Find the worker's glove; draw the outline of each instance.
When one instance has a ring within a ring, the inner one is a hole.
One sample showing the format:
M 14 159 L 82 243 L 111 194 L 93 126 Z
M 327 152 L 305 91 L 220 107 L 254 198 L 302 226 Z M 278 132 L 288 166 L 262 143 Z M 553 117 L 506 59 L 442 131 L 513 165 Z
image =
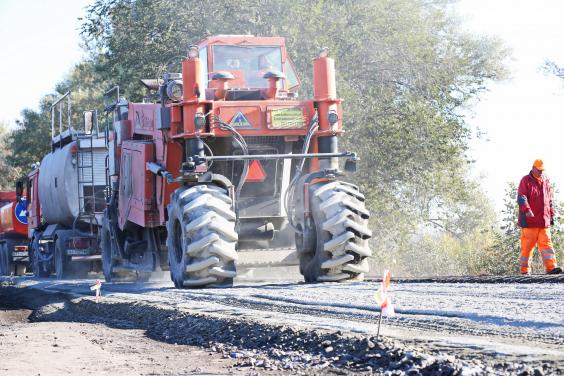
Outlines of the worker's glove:
M 551 217 L 550 224 L 551 226 L 555 226 L 554 225 L 555 221 L 554 223 L 554 219 L 555 218 Z

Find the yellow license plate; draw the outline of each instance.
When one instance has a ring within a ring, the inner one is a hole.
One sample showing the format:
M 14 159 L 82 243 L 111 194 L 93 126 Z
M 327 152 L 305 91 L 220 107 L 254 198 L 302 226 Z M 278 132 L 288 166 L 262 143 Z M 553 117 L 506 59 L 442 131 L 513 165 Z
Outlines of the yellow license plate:
M 305 121 L 302 107 L 296 107 L 294 108 L 287 108 L 275 109 L 271 110 L 271 120 L 270 129 L 294 129 L 301 128 L 305 127 Z

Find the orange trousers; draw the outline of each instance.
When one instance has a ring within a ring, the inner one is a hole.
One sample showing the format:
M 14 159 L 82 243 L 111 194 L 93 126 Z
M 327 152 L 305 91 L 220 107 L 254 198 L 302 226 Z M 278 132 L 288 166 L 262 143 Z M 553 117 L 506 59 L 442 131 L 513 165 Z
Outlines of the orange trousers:
M 547 273 L 553 270 L 557 265 L 549 228 L 521 228 L 521 254 L 518 260 L 520 267 L 521 273 L 530 273 L 531 269 L 530 266 L 530 262 L 532 259 L 534 247 L 537 245 Z

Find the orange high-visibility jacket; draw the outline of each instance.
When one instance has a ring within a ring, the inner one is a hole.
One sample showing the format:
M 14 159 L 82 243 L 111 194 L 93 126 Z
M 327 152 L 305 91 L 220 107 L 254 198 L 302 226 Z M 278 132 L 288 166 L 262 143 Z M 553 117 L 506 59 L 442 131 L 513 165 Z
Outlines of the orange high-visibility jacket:
M 552 206 L 552 195 L 548 178 L 544 176 L 540 180 L 533 177 L 532 172 L 522 178 L 518 188 L 518 194 L 517 201 L 519 205 L 519 224 L 521 227 L 542 228 L 546 228 L 550 227 L 552 218 L 554 217 L 554 210 Z M 527 218 L 526 213 L 531 210 L 535 216 Z

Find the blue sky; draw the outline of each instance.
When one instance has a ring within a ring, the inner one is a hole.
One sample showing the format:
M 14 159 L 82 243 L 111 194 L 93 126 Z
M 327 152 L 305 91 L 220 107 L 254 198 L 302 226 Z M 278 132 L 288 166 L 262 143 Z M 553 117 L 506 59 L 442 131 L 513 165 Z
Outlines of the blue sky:
M 52 91 L 56 83 L 62 80 L 72 67 L 83 55 L 80 46 L 79 29 L 80 23 L 77 19 L 84 14 L 84 10 L 91 0 L 0 0 L 0 80 L 3 90 L 0 91 L 0 121 L 13 122 L 23 108 L 37 108 L 38 102 L 42 96 Z
M 483 188 L 500 209 L 506 182 L 517 181 L 528 172 L 534 158 L 544 158 L 548 167 L 547 174 L 564 190 L 564 170 L 562 146 L 564 139 L 564 87 L 561 81 L 538 70 L 547 58 L 564 65 L 564 23 L 560 21 L 564 10 L 564 1 L 554 0 L 523 1 L 519 0 L 462 0 L 454 7 L 464 20 L 464 28 L 475 33 L 499 36 L 514 53 L 509 65 L 512 78 L 504 82 L 490 85 L 489 89 L 470 110 L 469 125 L 487 133 L 483 139 L 472 141 L 470 154 L 476 162 L 471 171 L 472 176 L 481 178 Z M 91 0 L 0 0 L 0 80 L 3 89 L 0 93 L 0 121 L 14 122 L 23 108 L 37 108 L 38 101 L 43 95 L 52 91 L 54 87 L 83 55 L 79 45 L 79 19 Z

